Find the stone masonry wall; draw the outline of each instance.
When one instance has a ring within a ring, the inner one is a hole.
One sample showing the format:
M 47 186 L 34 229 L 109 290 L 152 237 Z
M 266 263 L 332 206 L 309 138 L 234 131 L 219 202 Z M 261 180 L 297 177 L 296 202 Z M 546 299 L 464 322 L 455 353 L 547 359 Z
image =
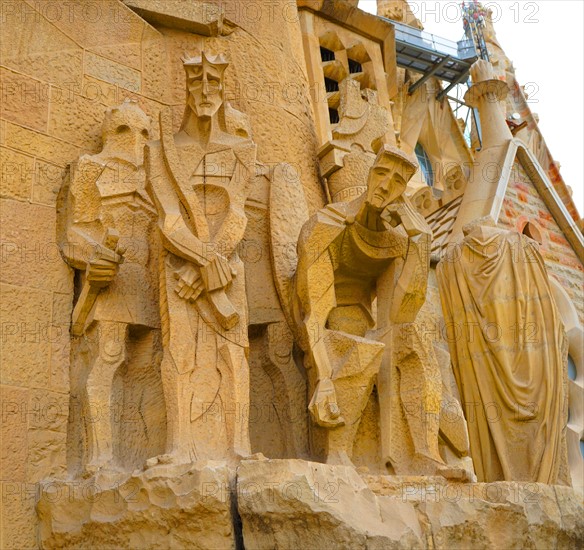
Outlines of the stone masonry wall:
M 268 163 L 287 162 L 303 169 L 301 175 L 311 212 L 323 205 L 324 200 L 316 172 L 315 136 L 295 0 L 279 0 L 268 7 L 256 2 L 254 11 L 237 0 L 222 2 L 226 16 L 236 29 L 226 37 L 206 38 L 182 31 L 154 28 L 119 1 L 2 0 L 0 147 L 2 160 L 0 187 L 1 200 L 2 368 L 1 375 L 2 423 L 1 464 L 2 518 L 0 548 L 36 548 L 35 484 L 43 479 L 66 473 L 66 436 L 69 395 L 69 328 L 73 291 L 73 273 L 62 260 L 55 242 L 56 224 L 56 200 L 66 166 L 82 154 L 98 152 L 104 110 L 132 96 L 153 120 L 152 137 L 158 140 L 156 119 L 162 106 L 173 109 L 175 128 L 181 123 L 185 94 L 181 56 L 204 47 L 227 54 L 233 61 L 226 74 L 226 99 L 250 116 L 260 162 Z

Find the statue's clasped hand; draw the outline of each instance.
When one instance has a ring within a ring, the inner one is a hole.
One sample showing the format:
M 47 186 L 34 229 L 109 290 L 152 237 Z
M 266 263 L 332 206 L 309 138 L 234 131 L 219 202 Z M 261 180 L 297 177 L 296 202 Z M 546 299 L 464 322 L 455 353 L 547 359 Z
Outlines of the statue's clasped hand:
M 194 301 L 197 299 L 204 289 L 204 282 L 200 275 L 198 270 L 194 265 L 189 263 L 184 265 L 175 272 L 175 277 L 178 281 L 175 290 L 180 297 L 188 301 Z
M 124 262 L 124 254 L 126 249 L 122 247 L 114 245 L 114 249 L 103 245 L 96 245 L 94 252 L 88 262 L 86 272 L 87 279 L 93 287 L 104 287 L 108 286 L 118 273 L 120 265 Z
M 224 288 L 231 283 L 233 277 L 233 273 L 227 259 L 217 253 L 209 263 L 201 267 L 201 274 L 206 290 L 210 292 L 216 290 Z
M 421 234 L 428 233 L 428 227 L 424 219 L 414 208 L 409 201 L 401 200 L 389 205 L 386 210 L 383 216 L 394 228 L 401 224 L 404 228 L 409 237 L 414 237 Z
M 334 385 L 329 377 L 318 382 L 310 403 L 309 408 L 315 422 L 319 425 L 323 427 L 331 428 L 344 425 L 344 420 L 336 400 L 336 393 Z
M 180 297 L 188 301 L 195 302 L 204 290 L 208 292 L 224 288 L 232 281 L 233 274 L 227 260 L 221 256 L 217 255 L 207 264 L 199 268 L 189 262 L 176 271 L 175 277 L 178 281 L 175 290 Z

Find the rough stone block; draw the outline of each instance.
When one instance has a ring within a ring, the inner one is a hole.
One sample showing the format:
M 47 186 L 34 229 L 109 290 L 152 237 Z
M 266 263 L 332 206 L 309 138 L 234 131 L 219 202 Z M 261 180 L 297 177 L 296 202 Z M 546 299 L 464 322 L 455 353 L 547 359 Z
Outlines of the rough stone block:
M 76 159 L 79 154 L 79 148 L 56 138 L 49 136 L 6 122 L 5 131 L 5 145 L 9 147 L 44 160 L 64 166 Z
M 7 481 L 0 481 L 0 489 L 2 496 L 0 503 L 0 547 L 4 550 L 38 550 L 36 531 L 37 531 L 35 505 L 36 485 L 31 483 Z
M 36 79 L 1 68 L 0 73 L 2 106 L 0 111 L 3 118 L 27 127 L 46 132 L 49 109 L 49 85 Z
M 100 103 L 67 90 L 54 87 L 51 90 L 51 110 L 49 122 L 49 134 L 74 144 L 92 152 L 97 151 L 101 142 L 101 125 L 104 114 L 104 108 Z
M 299 460 L 275 460 L 253 461 L 242 461 L 238 471 L 237 483 L 238 491 L 238 508 L 242 521 L 245 546 L 256 549 L 283 548 L 423 548 L 420 528 L 412 505 L 399 505 L 389 511 L 385 503 L 383 513 L 377 498 L 353 468 L 344 466 L 332 466 Z
M 1 280 L 6 283 L 19 286 L 25 280 L 28 287 L 66 293 L 72 291 L 72 280 L 69 275 L 69 269 L 62 259 L 56 243 L 55 213 L 54 208 L 4 199 L 0 206 L 2 216 L 1 239 L 3 244 L 2 259 Z M 42 321 L 47 331 L 51 325 L 50 307 L 47 315 Z M 33 312 L 32 319 L 38 319 L 38 315 Z M 22 277 L 26 273 L 26 280 Z M 12 318 L 7 315 L 6 320 Z
M 1 328 L 2 366 L 0 373 L 1 383 L 25 387 L 48 387 L 49 381 L 49 342 L 46 336 L 47 322 L 50 318 L 51 302 L 49 293 L 32 289 L 1 284 L 0 289 L 2 297 L 0 307 L 2 322 Z
M 98 55 L 91 52 L 87 52 L 85 58 L 85 70 L 86 74 L 121 87 L 135 93 L 141 92 L 141 76 L 140 72 L 127 66 Z
M 34 158 L 3 147 L 0 150 L 0 194 L 4 197 L 13 198 L 23 200 L 30 199 L 31 191 L 33 185 L 34 167 Z
M 193 549 L 235 549 L 235 533 L 232 518 L 232 498 L 230 488 L 235 473 L 220 463 L 209 462 L 184 465 L 158 466 L 129 476 L 122 474 L 102 474 L 82 482 L 48 481 L 41 484 L 38 511 L 41 523 L 40 536 L 43 548 L 149 549 L 154 548 Z
M 0 389 L 0 407 L 2 411 L 0 457 L 0 475 L 2 480 L 13 482 L 26 482 L 27 433 L 27 425 L 26 408 L 28 404 L 28 396 L 29 390 L 3 385 Z
M 33 202 L 51 206 L 55 206 L 58 193 L 63 181 L 64 167 L 55 165 L 41 160 L 36 160 L 34 168 L 34 179 L 32 189 L 32 198 Z

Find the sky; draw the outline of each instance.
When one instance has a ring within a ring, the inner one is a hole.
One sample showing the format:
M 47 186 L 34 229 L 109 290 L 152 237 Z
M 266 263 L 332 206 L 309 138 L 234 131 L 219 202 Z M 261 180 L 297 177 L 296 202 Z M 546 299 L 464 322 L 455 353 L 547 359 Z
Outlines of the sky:
M 539 115 L 539 126 L 553 158 L 560 163 L 560 171 L 567 185 L 572 188 L 574 201 L 581 215 L 584 215 L 584 100 L 583 96 L 584 80 L 584 0 L 508 0 L 486 1 L 482 4 L 493 11 L 494 24 L 498 40 L 515 67 L 518 82 L 525 86 L 530 96 L 528 100 L 531 110 Z M 463 31 L 459 7 L 462 1 L 438 0 L 409 0 L 409 4 L 426 31 L 454 41 L 461 40 Z M 360 0 L 359 8 L 376 14 L 377 0 Z

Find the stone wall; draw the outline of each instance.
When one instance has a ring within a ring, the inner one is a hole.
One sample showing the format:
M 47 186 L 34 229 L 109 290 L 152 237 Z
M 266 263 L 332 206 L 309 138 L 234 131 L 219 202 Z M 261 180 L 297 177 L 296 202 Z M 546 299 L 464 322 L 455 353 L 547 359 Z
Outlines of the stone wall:
M 562 231 L 544 203 L 523 167 L 517 160 L 513 167 L 499 219 L 499 224 L 504 227 L 523 231 L 525 224 L 529 222 L 535 225 L 541 235 L 541 252 L 551 276 L 557 280 L 569 295 L 578 312 L 580 322 L 584 324 L 584 298 L 582 294 L 582 285 L 584 281 L 584 267 L 565 237 Z
M 43 479 L 66 473 L 66 436 L 69 401 L 69 328 L 73 291 L 73 273 L 61 259 L 56 242 L 56 200 L 66 166 L 82 154 L 98 152 L 105 109 L 132 96 L 155 121 L 162 107 L 173 109 L 175 129 L 180 124 L 185 102 L 184 75 L 180 56 L 203 47 L 228 54 L 232 62 L 227 72 L 226 99 L 250 116 L 259 160 L 269 165 L 285 161 L 301 169 L 301 177 L 311 213 L 325 203 L 317 177 L 314 131 L 295 0 L 282 0 L 266 6 L 256 2 L 253 9 L 236 0 L 222 2 L 226 20 L 230 20 L 230 35 L 212 38 L 150 25 L 119 0 L 57 2 L 16 0 L 2 3 L 1 74 L 2 105 L 0 135 L 2 152 L 1 203 L 2 363 L 1 380 L 2 408 L 2 548 L 35 548 L 35 484 Z M 153 124 L 153 138 L 157 140 L 157 124 Z

